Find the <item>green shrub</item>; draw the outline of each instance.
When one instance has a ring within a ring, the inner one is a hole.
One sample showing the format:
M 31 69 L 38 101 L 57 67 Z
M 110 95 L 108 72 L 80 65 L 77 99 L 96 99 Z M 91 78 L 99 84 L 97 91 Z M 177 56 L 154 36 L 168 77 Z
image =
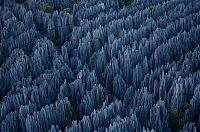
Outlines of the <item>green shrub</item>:
M 121 5 L 124 6 L 128 6 L 132 4 L 133 0 L 121 0 Z
M 173 132 L 177 132 L 183 127 L 184 123 L 183 117 L 183 113 L 179 112 L 178 111 L 176 108 L 171 108 L 169 112 L 169 125 Z
M 66 13 L 68 13 L 72 10 L 69 8 L 65 8 L 62 10 Z
M 5 59 L 0 55 L 0 65 L 2 65 L 4 63 Z
M 70 112 L 69 114 L 70 118 L 71 119 L 76 119 L 76 114 L 74 108 L 72 106 L 69 108 Z
M 58 40 L 58 35 L 55 30 L 56 30 L 55 27 L 51 29 L 49 29 L 48 33 L 47 38 L 53 42 L 55 44 L 57 44 Z
M 36 39 L 34 38 L 31 39 L 32 44 L 35 44 L 36 43 Z
M 67 125 L 69 125 L 70 124 L 72 120 L 76 120 L 76 115 L 75 110 L 70 104 L 66 104 L 68 105 L 68 109 L 66 111 L 66 116 L 64 120 L 62 121 Z
M 123 35 L 123 33 L 121 32 L 117 32 L 113 34 L 117 39 L 121 38 Z
M 154 8 L 151 4 L 148 8 L 148 12 L 151 13 L 152 13 L 152 12 Z
M 170 113 L 170 118 L 174 119 L 177 118 L 178 118 L 178 110 L 176 108 L 171 108 L 170 111 L 169 115 Z
M 16 3 L 22 4 L 23 3 L 27 1 L 25 0 L 16 0 Z
M 17 21 L 16 24 L 17 27 L 19 27 L 23 24 L 22 23 L 21 21 Z
M 104 100 L 104 96 L 102 91 L 100 91 L 99 94 L 99 99 L 101 104 L 102 104 Z
M 27 55 L 23 53 L 21 56 L 23 58 L 27 58 L 28 56 Z
M 52 13 L 54 9 L 53 6 L 52 6 L 48 4 L 44 6 L 44 10 L 45 12 Z
M 191 110 L 191 106 L 186 100 L 183 104 L 183 109 L 186 110 Z

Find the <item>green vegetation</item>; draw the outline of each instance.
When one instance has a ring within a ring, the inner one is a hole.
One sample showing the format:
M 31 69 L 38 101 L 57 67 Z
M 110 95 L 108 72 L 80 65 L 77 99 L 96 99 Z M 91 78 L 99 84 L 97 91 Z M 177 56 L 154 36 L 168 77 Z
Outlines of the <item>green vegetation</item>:
M 2 65 L 4 63 L 5 59 L 0 55 L 0 65 Z
M 69 104 L 68 103 L 68 108 L 66 112 L 66 116 L 64 122 L 65 124 L 69 125 L 70 124 L 72 120 L 76 120 L 76 112 L 74 108 L 75 107 L 73 107 Z
M 65 8 L 62 10 L 66 13 L 68 13 L 72 10 L 69 8 Z
M 151 4 L 148 8 L 148 12 L 151 13 L 152 13 L 152 12 L 154 8 Z
M 25 0 L 16 0 L 16 3 L 21 4 L 22 4 L 27 1 Z
M 179 111 L 175 108 L 171 108 L 169 112 L 169 125 L 173 132 L 177 132 L 182 128 L 184 124 L 183 115 L 181 112 L 177 112 Z
M 100 103 L 102 104 L 104 100 L 104 96 L 102 91 L 100 91 L 98 95 L 99 97 Z
M 110 81 L 108 85 L 109 92 L 112 94 L 113 94 L 113 81 Z
M 52 13 L 54 9 L 53 6 L 52 6 L 48 4 L 47 3 L 44 7 L 44 11 L 50 13 Z
M 23 22 L 21 21 L 17 21 L 16 24 L 17 27 L 20 27 L 21 26 Z
M 197 111 L 196 115 L 195 118 L 196 116 L 195 120 L 195 124 L 199 124 L 200 111 L 200 109 L 199 111 Z
M 113 34 L 115 35 L 114 36 L 118 39 L 121 37 L 122 37 L 122 32 L 118 32 Z
M 32 43 L 33 44 L 35 45 L 36 43 L 36 39 L 34 38 L 33 37 L 31 41 Z
M 21 56 L 21 57 L 25 59 L 25 58 L 29 57 L 27 55 L 23 53 Z
M 55 44 L 57 44 L 59 42 L 57 41 L 58 39 L 57 35 L 52 35 L 47 38 L 50 40 Z
M 183 109 L 186 110 L 191 110 L 191 106 L 186 100 L 183 104 Z
M 76 116 L 74 108 L 71 106 L 69 108 L 69 113 L 70 119 L 76 119 Z
M 133 0 L 122 0 L 121 2 L 123 6 L 128 6 L 132 4 Z

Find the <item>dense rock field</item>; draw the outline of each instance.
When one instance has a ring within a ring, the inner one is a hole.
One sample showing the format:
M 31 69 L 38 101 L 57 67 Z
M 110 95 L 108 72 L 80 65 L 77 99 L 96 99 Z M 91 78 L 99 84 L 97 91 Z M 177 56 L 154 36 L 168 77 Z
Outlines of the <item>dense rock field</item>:
M 180 132 L 200 132 L 200 0 L 0 0 L 0 132 Z

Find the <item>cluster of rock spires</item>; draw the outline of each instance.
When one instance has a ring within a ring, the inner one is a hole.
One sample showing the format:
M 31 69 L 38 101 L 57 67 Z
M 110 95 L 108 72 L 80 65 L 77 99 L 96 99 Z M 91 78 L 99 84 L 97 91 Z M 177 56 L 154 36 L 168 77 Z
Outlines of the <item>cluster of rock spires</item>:
M 75 0 L 0 0 L 0 117 L 0 132 L 7 132 L 122 132 L 174 132 L 178 131 L 185 132 L 196 132 L 200 131 L 200 14 L 200 0 L 194 0 Z

